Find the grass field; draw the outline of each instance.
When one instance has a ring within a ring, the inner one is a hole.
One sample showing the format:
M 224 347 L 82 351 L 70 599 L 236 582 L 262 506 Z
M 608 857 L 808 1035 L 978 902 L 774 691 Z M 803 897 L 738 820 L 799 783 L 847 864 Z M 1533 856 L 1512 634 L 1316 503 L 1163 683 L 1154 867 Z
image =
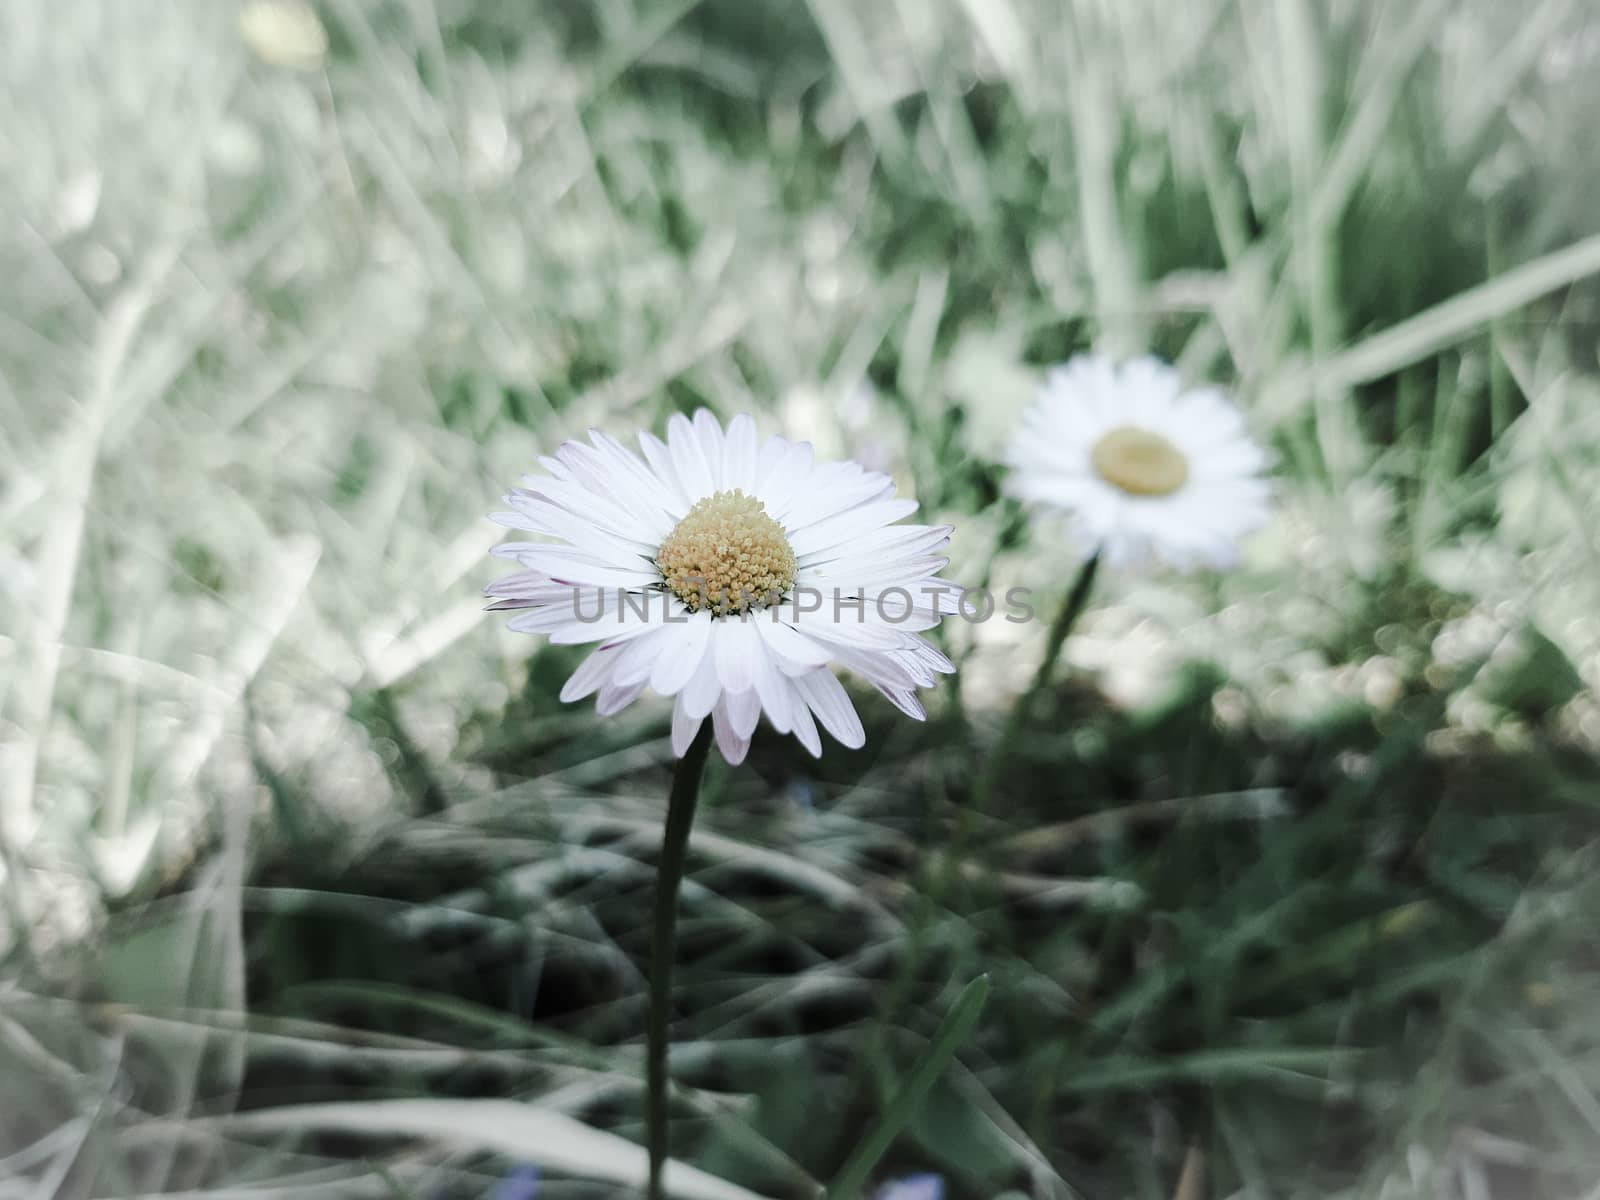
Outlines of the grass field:
M 499 495 L 557 443 L 596 425 L 621 438 L 702 405 L 893 473 L 927 520 L 954 524 L 950 577 L 1061 601 L 1081 552 L 1003 497 L 1002 446 L 1046 367 L 1082 350 L 1158 354 L 1233 391 L 1276 460 L 1277 515 L 1227 574 L 1103 573 L 1058 677 L 990 790 L 978 772 L 1044 647 L 1044 625 L 945 623 L 939 639 L 959 665 L 916 726 L 862 688 L 867 747 L 811 759 L 790 739 L 760 733 L 744 768 L 711 765 L 683 895 L 674 1046 L 674 1152 L 698 1169 L 683 1196 L 815 1197 L 878 1125 L 972 979 L 990 981 L 981 1014 L 872 1178 L 939 1173 L 951 1200 L 1041 1197 L 1579 1200 L 1600 1194 L 1600 254 L 1600 15 L 1587 0 L 1193 0 L 591 0 L 320 0 L 294 4 L 6 0 L 0 22 L 0 1197 L 479 1198 L 520 1162 L 540 1167 L 540 1198 L 629 1195 L 615 1174 L 642 1160 L 643 969 L 668 767 L 667 705 L 647 700 L 608 720 L 555 697 L 578 658 L 482 613 Z

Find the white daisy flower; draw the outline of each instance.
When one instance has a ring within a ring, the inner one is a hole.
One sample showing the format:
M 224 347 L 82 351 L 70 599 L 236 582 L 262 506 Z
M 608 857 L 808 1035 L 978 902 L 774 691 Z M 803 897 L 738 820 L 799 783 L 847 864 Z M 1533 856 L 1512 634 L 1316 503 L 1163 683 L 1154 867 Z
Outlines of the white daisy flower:
M 1175 368 L 1150 356 L 1118 363 L 1090 353 L 1051 370 L 1038 397 L 1025 414 L 1008 453 L 1011 492 L 1022 500 L 1068 510 L 1087 539 L 1114 565 L 1131 565 L 1154 557 L 1180 568 L 1229 565 L 1235 558 L 1237 541 L 1267 520 L 1270 494 L 1265 453 L 1250 437 L 1238 408 L 1218 388 L 1186 387 Z
M 703 409 L 692 420 L 674 415 L 665 442 L 641 432 L 642 458 L 600 431 L 563 445 L 505 499 L 515 511 L 492 514 L 496 522 L 552 539 L 502 544 L 493 553 L 517 560 L 524 569 L 489 586 L 495 609 L 526 609 L 508 622 L 514 631 L 545 634 L 556 644 L 601 643 L 565 684 L 560 697 L 568 702 L 596 693 L 599 714 L 617 713 L 646 689 L 675 698 L 671 745 L 682 756 L 709 715 L 721 754 L 734 765 L 743 759 L 760 716 L 820 757 L 818 723 L 847 748 L 864 744 L 863 727 L 832 666 L 851 668 L 915 720 L 926 716 L 915 692 L 955 669 L 949 659 L 920 635 L 958 607 L 959 588 L 938 578 L 951 527 L 896 524 L 915 510 L 915 501 L 895 498 L 892 479 L 849 462 L 814 463 L 811 445 L 773 436 L 760 443 L 751 416 L 737 415 L 725 429 Z

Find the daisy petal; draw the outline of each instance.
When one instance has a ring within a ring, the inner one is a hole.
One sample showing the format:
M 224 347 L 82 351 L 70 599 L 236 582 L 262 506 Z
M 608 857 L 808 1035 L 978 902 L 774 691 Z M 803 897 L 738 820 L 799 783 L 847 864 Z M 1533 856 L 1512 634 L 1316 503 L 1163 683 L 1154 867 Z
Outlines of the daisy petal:
M 813 450 L 809 443 L 785 443 L 783 454 L 765 477 L 757 483 L 756 498 L 762 501 L 771 515 L 782 522 L 790 502 L 810 476 L 813 460 Z
M 791 708 L 794 735 L 814 758 L 820 758 L 822 753 L 822 745 L 816 725 L 806 704 L 799 695 L 795 694 Z
M 675 472 L 691 502 L 712 495 L 717 489 L 712 463 L 707 458 L 700 435 L 689 419 L 676 413 L 668 422 L 668 447 Z M 720 467 L 720 457 L 716 466 Z
M 802 633 L 793 626 L 781 621 L 774 621 L 765 613 L 755 624 L 760 637 L 769 651 L 785 664 L 804 669 L 808 669 L 826 665 L 831 659 L 831 655 L 826 647 Z
M 713 655 L 707 652 L 702 658 L 698 667 L 679 695 L 690 716 L 703 717 L 712 711 L 723 693 Z
M 861 748 L 865 741 L 864 729 L 844 688 L 830 671 L 821 669 L 802 676 L 795 677 L 793 683 L 816 717 L 834 738 L 849 749 Z
M 722 477 L 724 450 L 724 435 L 721 425 L 708 409 L 702 408 L 695 412 L 692 423 L 701 448 L 701 452 L 710 470 L 714 489 L 720 490 L 729 487 Z
M 614 683 L 607 684 L 600 689 L 596 705 L 597 714 L 603 717 L 613 715 L 629 705 L 642 691 L 644 686 L 642 682 L 628 687 Z
M 674 705 L 671 733 L 671 743 L 675 757 L 683 757 L 704 722 L 704 716 L 690 716 L 681 695 Z
M 799 699 L 792 686 L 769 655 L 762 655 L 758 663 L 756 675 L 755 691 L 771 725 L 778 733 L 787 733 L 793 728 L 794 720 L 792 710 Z
M 666 641 L 650 672 L 649 681 L 651 689 L 660 695 L 667 696 L 677 694 L 687 685 L 706 657 L 712 634 L 712 618 L 709 612 L 704 611 L 689 615 L 684 625 L 673 630 L 674 636 Z
M 740 738 L 736 732 L 725 699 L 712 711 L 714 735 L 718 746 L 726 762 L 730 765 L 737 766 L 742 762 L 748 750 L 750 742 L 748 737 Z
M 570 703 L 583 698 L 595 692 L 608 680 L 616 659 L 616 651 L 596 650 L 583 661 L 569 678 L 559 694 L 561 702 Z
M 907 499 L 885 499 L 853 508 L 791 534 L 790 543 L 797 556 L 812 554 L 837 546 L 863 534 L 879 529 L 916 511 L 917 502 Z
M 926 710 L 913 690 L 881 687 L 877 689 L 902 712 L 912 719 L 923 722 L 926 718 Z
M 669 636 L 676 631 L 663 626 L 629 641 L 616 652 L 616 663 L 612 676 L 612 681 L 620 686 L 642 686 L 646 684 L 665 647 L 671 646 L 673 639 Z
M 762 703 L 757 691 L 753 688 L 745 692 L 728 694 L 724 698 L 735 735 L 747 741 L 752 737 L 762 711 Z
M 640 432 L 638 439 L 641 450 L 652 473 L 660 482 L 667 493 L 669 511 L 680 518 L 700 495 L 689 496 L 673 465 L 670 451 L 665 444 L 648 432 Z
M 722 471 L 722 486 L 727 489 L 737 489 L 751 495 L 755 492 L 757 453 L 757 437 L 755 423 L 748 414 L 739 414 L 729 423 L 723 448 Z
M 744 692 L 753 688 L 755 676 L 755 656 L 765 653 L 754 626 L 758 619 L 725 619 L 717 620 L 712 641 L 712 654 L 715 660 L 717 675 L 725 692 Z

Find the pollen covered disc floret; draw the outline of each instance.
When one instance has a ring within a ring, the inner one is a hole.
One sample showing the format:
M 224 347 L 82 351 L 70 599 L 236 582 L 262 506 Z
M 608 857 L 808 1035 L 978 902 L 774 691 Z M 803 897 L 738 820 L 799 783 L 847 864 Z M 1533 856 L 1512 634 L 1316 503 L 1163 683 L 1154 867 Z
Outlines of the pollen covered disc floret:
M 718 492 L 696 502 L 663 542 L 655 559 L 667 588 L 693 612 L 706 608 L 718 615 L 761 609 L 782 599 L 794 582 L 797 561 L 781 526 L 769 516 L 763 503 L 739 489 Z
M 1160 434 L 1129 426 L 1119 426 L 1102 435 L 1091 450 L 1091 462 L 1101 478 L 1131 495 L 1156 496 L 1168 495 L 1182 487 L 1188 476 L 1188 462 L 1180 450 Z
M 752 418 L 741 414 L 724 427 L 705 410 L 669 420 L 665 440 L 641 432 L 636 453 L 599 431 L 561 446 L 505 498 L 510 508 L 493 519 L 534 536 L 495 549 L 522 569 L 488 587 L 496 609 L 517 609 L 508 626 L 564 644 L 597 644 L 561 690 L 564 702 L 595 694 L 601 716 L 620 711 L 646 690 L 673 698 L 672 746 L 682 756 L 708 717 L 725 759 L 742 761 L 760 719 L 821 755 L 820 727 L 849 748 L 863 745 L 866 732 L 834 668 L 848 668 L 915 720 L 925 716 L 918 694 L 955 666 L 922 635 L 958 608 L 960 588 L 940 578 L 951 528 L 899 523 L 917 509 L 914 501 L 896 497 L 892 479 L 851 462 L 815 462 L 811 446 L 776 437 L 759 440 Z
M 1088 353 L 1050 371 L 1037 399 L 1025 414 L 1008 453 L 1010 491 L 1023 500 L 1068 514 L 1086 542 L 1111 562 L 1125 564 L 1156 558 L 1178 567 L 1226 566 L 1234 559 L 1239 538 L 1266 522 L 1270 505 L 1266 455 L 1251 437 L 1237 406 L 1214 386 L 1187 386 L 1175 368 L 1150 356 L 1119 363 Z

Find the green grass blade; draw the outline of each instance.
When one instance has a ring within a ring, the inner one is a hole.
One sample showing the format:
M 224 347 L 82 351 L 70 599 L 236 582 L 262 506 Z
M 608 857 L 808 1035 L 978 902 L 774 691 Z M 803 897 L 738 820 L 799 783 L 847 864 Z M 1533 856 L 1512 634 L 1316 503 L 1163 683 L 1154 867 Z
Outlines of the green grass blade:
M 856 1148 L 827 1189 L 829 1200 L 847 1200 L 860 1194 L 867 1177 L 917 1110 L 928 1092 L 975 1025 L 989 992 L 989 977 L 983 974 L 967 985 L 937 1031 L 928 1054 L 920 1061 L 910 1077 L 894 1097 L 877 1125 Z
M 1600 271 L 1600 235 L 1594 235 L 1508 271 L 1347 348 L 1312 372 L 1317 382 L 1333 387 L 1354 387 L 1388 376 L 1468 337 L 1487 324 L 1531 302 Z M 1303 389 L 1290 389 L 1288 393 L 1304 395 Z

